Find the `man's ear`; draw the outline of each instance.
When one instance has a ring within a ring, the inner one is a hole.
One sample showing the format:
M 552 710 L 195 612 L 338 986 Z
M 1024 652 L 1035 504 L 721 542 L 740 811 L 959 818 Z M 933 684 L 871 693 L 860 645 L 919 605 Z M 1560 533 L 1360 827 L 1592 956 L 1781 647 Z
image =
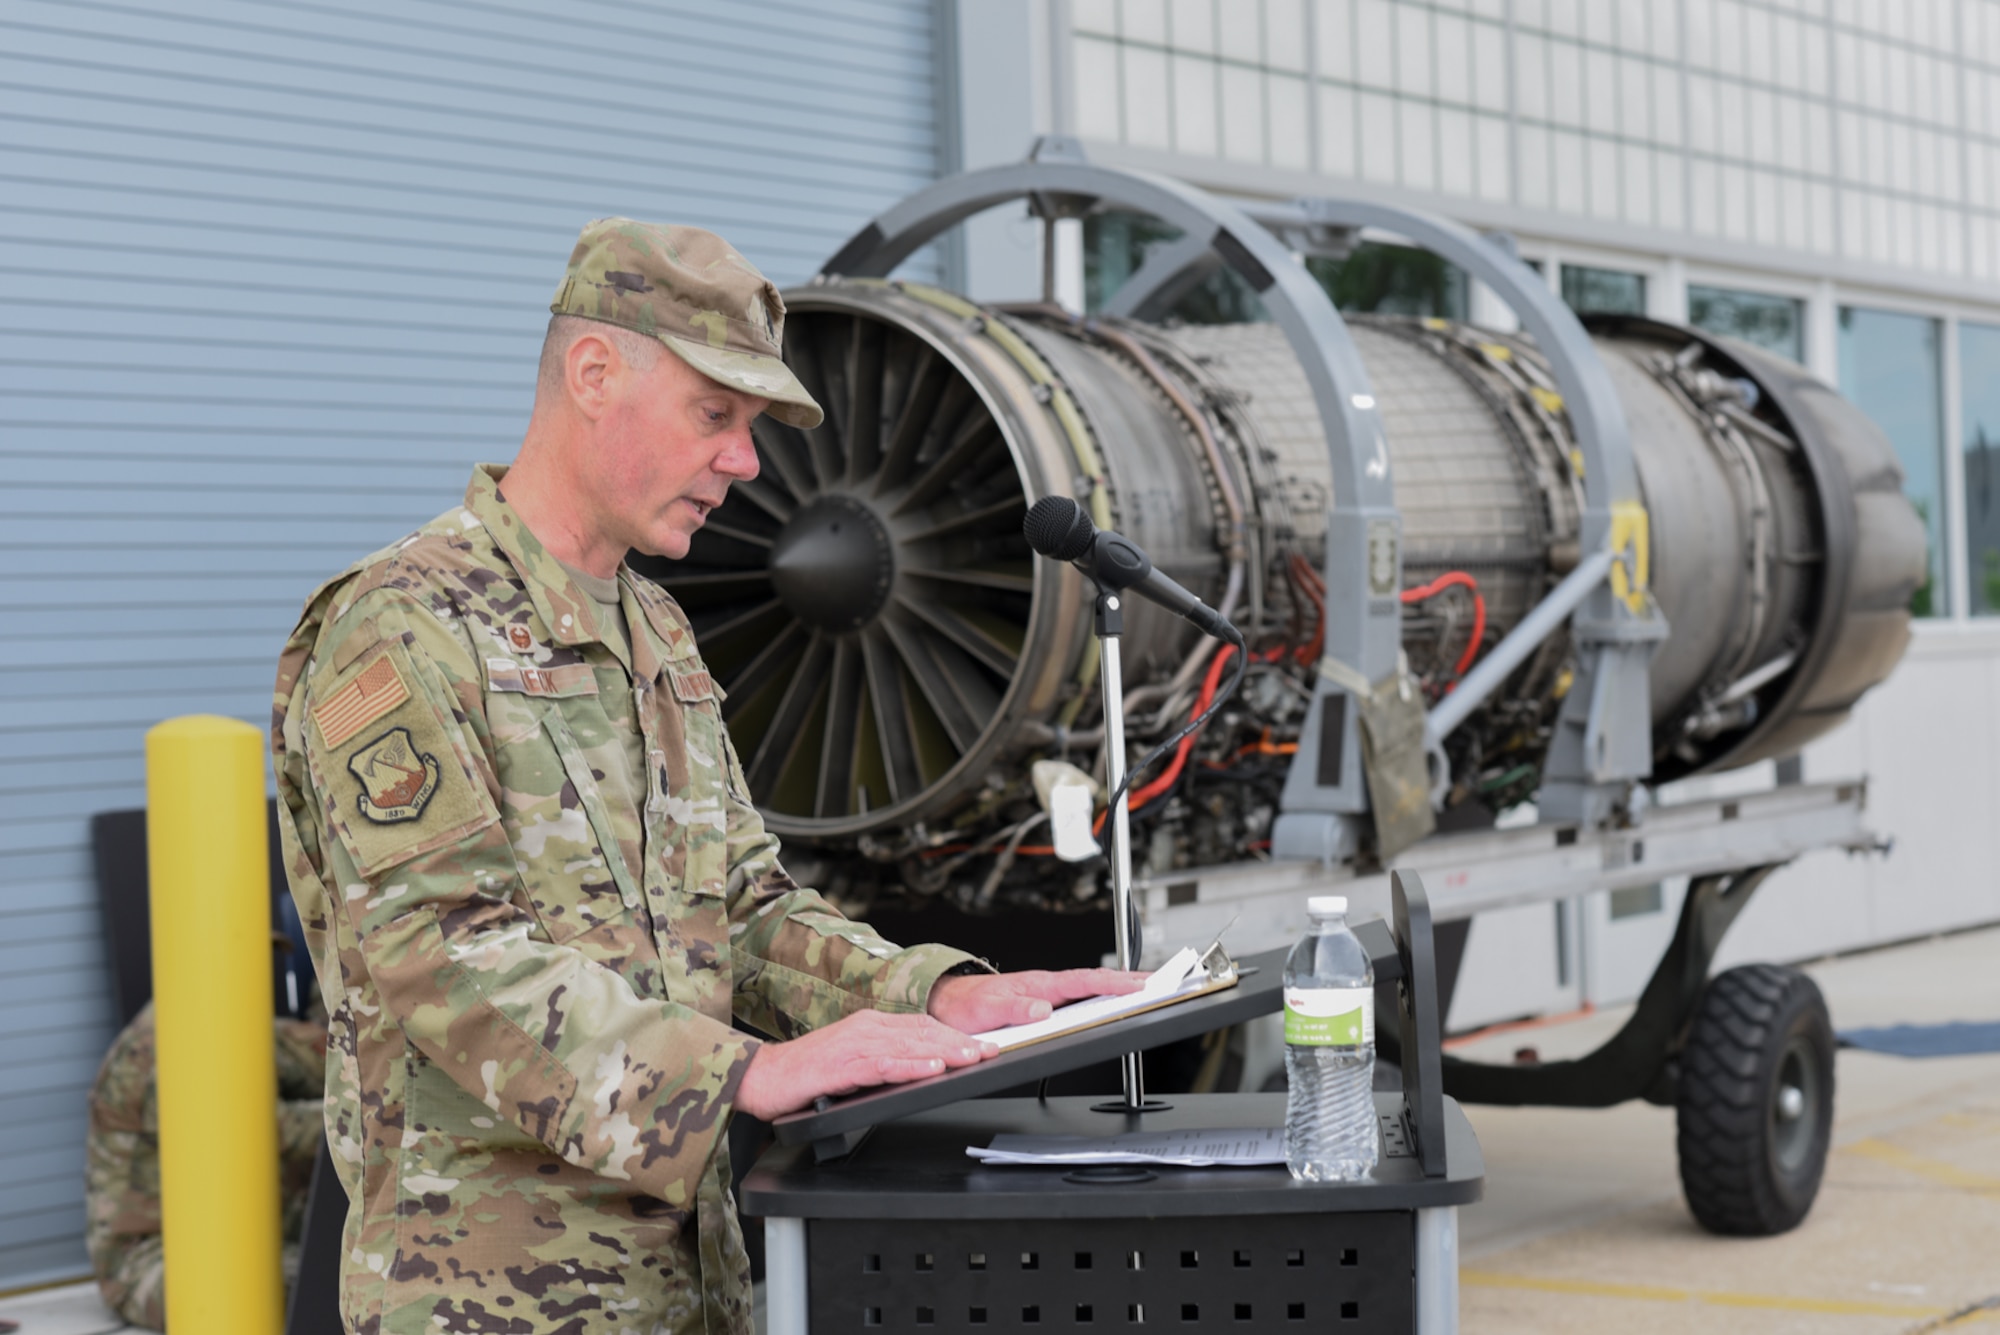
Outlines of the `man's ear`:
M 593 422 L 603 416 L 609 404 L 613 380 L 623 369 L 623 361 L 610 339 L 594 333 L 584 333 L 570 344 L 565 355 L 565 386 L 569 396 L 579 412 Z

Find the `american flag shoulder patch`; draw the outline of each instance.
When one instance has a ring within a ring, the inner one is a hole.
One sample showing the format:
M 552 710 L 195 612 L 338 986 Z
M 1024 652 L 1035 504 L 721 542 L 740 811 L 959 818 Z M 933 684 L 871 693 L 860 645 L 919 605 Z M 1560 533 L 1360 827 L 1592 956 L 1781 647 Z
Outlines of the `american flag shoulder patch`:
M 344 687 L 313 708 L 313 716 L 326 746 L 334 748 L 409 698 L 409 691 L 391 655 L 385 651 Z

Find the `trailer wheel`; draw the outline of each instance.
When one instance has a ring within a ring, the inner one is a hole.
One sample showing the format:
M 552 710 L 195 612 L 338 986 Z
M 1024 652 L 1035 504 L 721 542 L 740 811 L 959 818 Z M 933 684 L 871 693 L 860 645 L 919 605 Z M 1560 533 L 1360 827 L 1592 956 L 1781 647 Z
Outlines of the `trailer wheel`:
M 1790 1230 L 1806 1216 L 1819 1190 L 1829 1146 L 1834 1098 L 1834 1038 L 1826 1004 L 1814 981 L 1794 969 L 1758 964 L 1729 969 L 1706 986 L 1680 1065 L 1677 1110 L 1679 1168 L 1685 1196 L 1695 1219 L 1709 1231 L 1726 1235 L 1769 1236 Z

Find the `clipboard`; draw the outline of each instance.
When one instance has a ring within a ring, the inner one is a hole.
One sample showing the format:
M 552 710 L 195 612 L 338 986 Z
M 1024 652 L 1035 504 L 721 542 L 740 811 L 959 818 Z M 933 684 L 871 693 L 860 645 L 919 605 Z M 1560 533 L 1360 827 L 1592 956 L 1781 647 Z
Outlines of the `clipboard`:
M 1164 973 L 1180 965 L 1189 971 L 1173 989 L 1090 998 L 1063 1006 L 1041 1021 L 991 1031 L 975 1036 L 998 1046 L 1003 1054 L 1152 1012 L 1237 986 L 1240 975 L 1237 964 L 1220 945 L 1219 940 L 1199 955 L 1191 948 L 1180 953 L 1157 973 Z
M 848 1153 L 867 1129 L 877 1124 L 962 1100 L 992 1094 L 1141 1050 L 1238 1024 L 1282 1008 L 1282 968 L 1288 947 L 1246 957 L 1238 964 L 1236 984 L 1178 998 L 1174 1002 L 1021 1046 L 983 1062 L 910 1083 L 870 1088 L 842 1098 L 821 1100 L 812 1108 L 781 1116 L 771 1125 L 779 1144 L 811 1144 L 821 1162 Z
M 1128 1016 L 1119 1024 L 1099 1024 L 1005 1052 L 989 1060 L 915 1082 L 867 1089 L 839 1100 L 820 1099 L 813 1108 L 781 1116 L 771 1126 L 780 1145 L 810 1144 L 815 1161 L 823 1163 L 849 1154 L 873 1125 L 1014 1087 L 1136 1051 L 1238 1024 L 1281 1009 L 1283 968 L 1289 946 L 1246 957 L 1238 970 L 1239 984 Z M 1426 1179 L 1447 1175 L 1447 1129 L 1439 1041 L 1440 1024 L 1431 915 L 1421 878 L 1415 872 L 1393 871 L 1390 878 L 1394 924 L 1366 919 L 1353 929 L 1374 964 L 1377 987 L 1393 987 L 1396 1045 L 1382 1044 L 1382 1058 L 1401 1063 L 1405 1104 L 1418 1162 Z

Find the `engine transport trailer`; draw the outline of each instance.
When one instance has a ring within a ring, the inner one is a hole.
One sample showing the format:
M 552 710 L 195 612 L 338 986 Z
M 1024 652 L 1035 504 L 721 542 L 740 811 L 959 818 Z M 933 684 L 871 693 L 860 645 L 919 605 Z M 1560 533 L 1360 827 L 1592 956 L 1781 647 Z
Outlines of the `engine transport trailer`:
M 1036 761 L 1104 773 L 1090 586 L 1071 566 L 1032 559 L 1020 526 L 1035 499 L 1066 494 L 1242 627 L 1249 645 L 1242 688 L 1204 731 L 1134 783 L 1132 828 L 1145 963 L 1224 929 L 1239 954 L 1287 944 L 1307 893 L 1339 891 L 1382 913 L 1390 865 L 1421 871 L 1446 930 L 1482 911 L 1689 876 L 1677 930 L 1627 1025 L 1587 1058 L 1505 1067 L 1446 1059 L 1445 1091 L 1465 1102 L 1603 1107 L 1638 1097 L 1677 1107 L 1680 1174 L 1694 1217 L 1718 1233 L 1771 1234 L 1796 1225 L 1818 1192 L 1832 1121 L 1834 1036 L 1818 989 L 1793 969 L 1755 964 L 1708 977 L 1722 934 L 1771 871 L 1815 848 L 1871 849 L 1863 777 L 1669 805 L 1653 800 L 1659 784 L 1787 757 L 1837 725 L 1904 652 L 1925 543 L 1891 446 L 1869 419 L 1800 367 L 1743 344 L 1643 318 L 1576 318 L 1501 238 L 1412 210 L 1349 198 L 1232 202 L 1166 178 L 1090 165 L 1071 141 L 1047 139 L 1025 163 L 945 179 L 879 215 L 787 299 L 786 356 L 827 411 L 811 431 L 759 418 L 760 478 L 734 487 L 682 561 L 652 569 L 691 615 L 750 783 L 798 871 L 856 910 L 935 901 L 1001 921 L 1105 911 L 1104 863 L 1053 857 Z M 1102 209 L 1152 217 L 1169 234 L 1091 319 L 1042 303 L 994 306 L 886 275 L 969 215 L 1024 199 L 1046 227 Z M 1493 291 L 1519 316 L 1518 334 L 1444 320 L 1341 316 L 1305 261 L 1349 254 L 1364 230 L 1429 250 Z M 1160 609 L 1131 605 L 1121 655 L 1131 760 L 1207 707 L 1230 652 Z M 1169 318 L 1178 301 L 1225 269 L 1256 295 L 1267 320 L 1197 325 Z M 1256 1033 L 1240 1080 L 1254 1089 L 1277 1063 L 1278 1040 Z

